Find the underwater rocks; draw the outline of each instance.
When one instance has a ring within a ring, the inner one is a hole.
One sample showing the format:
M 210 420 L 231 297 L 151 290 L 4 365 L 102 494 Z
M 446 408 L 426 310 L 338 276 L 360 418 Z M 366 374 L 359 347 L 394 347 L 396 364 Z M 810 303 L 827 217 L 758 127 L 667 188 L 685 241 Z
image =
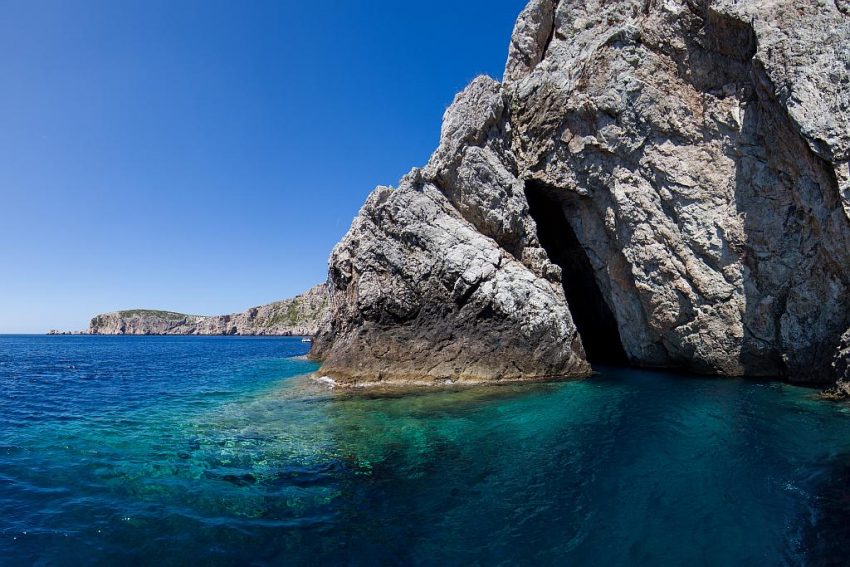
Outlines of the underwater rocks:
M 87 334 L 104 335 L 313 335 L 317 332 L 318 325 L 325 313 L 328 304 L 326 284 L 321 284 L 293 298 L 249 309 L 242 313 L 218 316 L 196 316 L 172 312 L 142 309 L 121 311 L 97 315 L 91 321 Z
M 329 261 L 330 312 L 314 345 L 313 356 L 324 360 L 323 372 L 342 382 L 488 380 L 587 375 L 589 361 L 684 369 L 705 374 L 779 376 L 798 382 L 833 382 L 848 352 L 841 340 L 850 323 L 850 18 L 831 1 L 765 1 L 622 0 L 579 2 L 533 0 L 520 15 L 511 41 L 503 84 L 481 76 L 459 95 L 444 117 L 440 144 L 428 164 L 405 177 L 397 189 L 381 187 L 372 194 Z

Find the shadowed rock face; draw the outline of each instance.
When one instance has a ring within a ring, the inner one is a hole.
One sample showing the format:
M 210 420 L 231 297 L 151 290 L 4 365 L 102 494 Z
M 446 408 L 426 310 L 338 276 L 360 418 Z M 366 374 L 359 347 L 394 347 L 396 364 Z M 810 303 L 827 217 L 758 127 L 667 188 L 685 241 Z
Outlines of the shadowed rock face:
M 614 364 L 623 364 L 628 362 L 619 334 L 617 323 L 609 306 L 597 283 L 590 260 L 570 224 L 557 193 L 530 179 L 526 184 L 525 194 L 529 204 L 529 213 L 537 226 L 538 237 L 550 260 L 561 268 L 562 285 L 571 312 L 584 345 L 588 361 L 593 363 Z
M 680 368 L 708 374 L 782 376 L 795 381 L 831 381 L 846 368 L 850 270 L 850 19 L 839 3 L 810 0 L 697 1 L 675 0 L 563 1 L 532 0 L 520 16 L 511 41 L 504 85 L 481 76 L 459 95 L 445 115 L 440 145 L 425 168 L 409 173 L 397 189 L 377 188 L 330 259 L 331 312 L 313 350 L 329 374 L 351 382 L 464 379 L 491 380 L 587 374 L 586 351 L 598 360 L 626 358 L 634 365 Z

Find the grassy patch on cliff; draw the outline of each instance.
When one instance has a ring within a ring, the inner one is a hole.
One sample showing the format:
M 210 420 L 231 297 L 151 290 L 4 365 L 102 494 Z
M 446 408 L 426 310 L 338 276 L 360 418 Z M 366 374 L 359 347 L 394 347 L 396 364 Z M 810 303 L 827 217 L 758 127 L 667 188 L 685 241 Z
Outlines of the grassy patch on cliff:
M 118 315 L 122 318 L 139 317 L 154 317 L 167 320 L 180 320 L 193 316 L 175 312 L 157 310 L 143 309 L 135 309 L 131 310 L 118 311 Z
M 299 315 L 299 299 L 294 299 L 287 305 L 282 305 L 277 308 L 265 324 L 270 327 L 281 325 L 295 325 L 304 321 Z

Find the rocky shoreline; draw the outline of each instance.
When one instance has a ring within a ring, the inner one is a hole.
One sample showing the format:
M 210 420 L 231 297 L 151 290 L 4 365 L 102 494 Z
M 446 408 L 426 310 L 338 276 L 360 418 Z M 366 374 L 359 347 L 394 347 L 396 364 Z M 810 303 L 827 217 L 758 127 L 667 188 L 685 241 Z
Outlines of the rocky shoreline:
M 379 187 L 373 192 L 329 260 L 329 310 L 310 355 L 324 363 L 320 372 L 340 384 L 528 380 L 549 376 L 588 376 L 591 363 L 622 363 L 714 375 L 778 377 L 794 383 L 823 384 L 846 378 L 850 307 L 850 17 L 834 1 L 770 2 L 620 0 L 582 3 L 531 0 L 516 22 L 502 83 L 479 76 L 459 95 L 444 116 L 440 144 L 426 166 L 412 170 L 395 188 Z

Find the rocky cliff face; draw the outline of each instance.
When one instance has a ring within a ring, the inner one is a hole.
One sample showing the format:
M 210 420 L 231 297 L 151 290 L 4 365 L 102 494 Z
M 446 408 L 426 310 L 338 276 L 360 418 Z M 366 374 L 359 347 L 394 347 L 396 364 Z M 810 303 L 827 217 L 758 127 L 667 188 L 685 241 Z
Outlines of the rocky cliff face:
M 310 335 L 316 334 L 318 325 L 325 313 L 328 303 L 326 284 L 321 284 L 294 298 L 249 309 L 242 313 L 218 316 L 196 316 L 164 311 L 146 310 L 131 310 L 97 315 L 91 321 L 88 333 L 103 335 Z
M 707 374 L 781 376 L 796 382 L 830 381 L 846 373 L 850 294 L 850 8 L 845 0 L 626 0 L 606 1 L 532 0 L 519 17 L 511 42 L 503 84 L 481 76 L 459 95 L 445 115 L 440 144 L 428 164 L 405 177 L 397 189 L 378 187 L 330 258 L 331 313 L 313 348 L 325 372 L 345 382 L 527 379 L 555 375 L 585 375 L 590 361 L 628 361 L 635 365 L 684 369 Z

